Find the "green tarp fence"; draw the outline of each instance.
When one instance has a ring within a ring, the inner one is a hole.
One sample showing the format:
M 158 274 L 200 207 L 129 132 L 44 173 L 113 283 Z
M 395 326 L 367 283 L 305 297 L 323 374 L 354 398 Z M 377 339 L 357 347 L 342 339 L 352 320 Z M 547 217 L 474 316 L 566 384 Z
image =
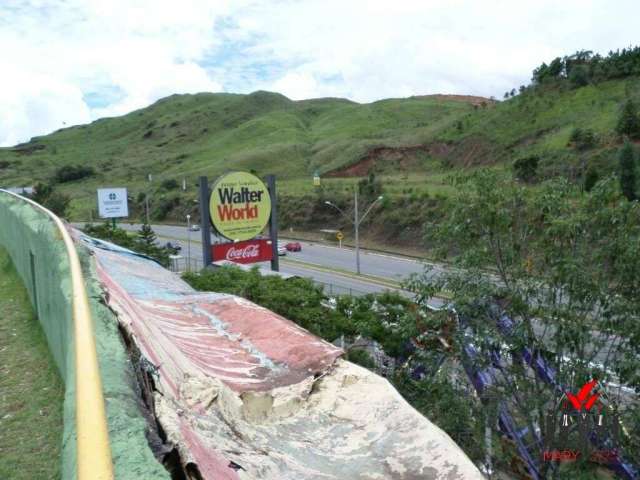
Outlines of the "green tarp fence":
M 73 342 L 72 291 L 68 257 L 64 244 L 54 223 L 45 213 L 20 198 L 0 191 L 0 243 L 8 252 L 28 292 L 33 306 L 48 340 L 48 344 L 65 385 L 62 479 L 76 479 L 75 368 Z M 115 475 L 117 479 L 145 480 L 170 479 L 169 474 L 151 452 L 146 436 L 147 424 L 140 405 L 141 401 L 131 363 L 119 333 L 115 316 L 101 301 L 101 292 L 92 259 L 84 247 L 77 246 L 92 313 Z

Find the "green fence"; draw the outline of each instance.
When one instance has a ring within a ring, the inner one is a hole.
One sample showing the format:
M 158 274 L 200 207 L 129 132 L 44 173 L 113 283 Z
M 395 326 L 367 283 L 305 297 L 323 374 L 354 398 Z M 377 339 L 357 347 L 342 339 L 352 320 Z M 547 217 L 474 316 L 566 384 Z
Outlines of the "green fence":
M 76 408 L 75 363 L 74 356 L 73 293 L 69 258 L 62 236 L 55 223 L 47 213 L 19 197 L 0 191 L 0 245 L 6 248 L 29 293 L 30 298 L 47 338 L 51 352 L 65 384 L 64 423 L 62 469 L 64 479 L 77 479 Z M 85 248 L 77 247 L 93 320 L 98 360 L 107 419 L 107 425 L 115 478 L 136 480 L 169 479 L 169 474 L 155 458 L 148 445 L 145 432 L 148 427 L 140 406 L 140 399 L 131 365 L 118 331 L 116 318 L 101 302 L 101 292 L 92 260 Z

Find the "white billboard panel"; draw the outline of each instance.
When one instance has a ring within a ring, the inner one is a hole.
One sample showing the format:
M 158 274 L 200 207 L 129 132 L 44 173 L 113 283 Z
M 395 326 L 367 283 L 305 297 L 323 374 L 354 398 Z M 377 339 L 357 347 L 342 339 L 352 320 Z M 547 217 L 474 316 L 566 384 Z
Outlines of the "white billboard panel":
M 98 204 L 99 216 L 102 218 L 115 218 L 128 217 L 129 213 L 128 214 L 127 188 L 105 188 L 97 190 L 98 196 Z

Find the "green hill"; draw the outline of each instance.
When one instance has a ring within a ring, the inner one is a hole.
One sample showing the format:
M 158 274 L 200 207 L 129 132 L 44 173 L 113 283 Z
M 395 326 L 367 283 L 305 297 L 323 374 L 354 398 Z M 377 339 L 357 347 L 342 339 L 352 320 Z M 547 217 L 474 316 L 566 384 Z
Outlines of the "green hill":
M 193 198 L 198 175 L 214 176 L 231 169 L 254 170 L 261 174 L 276 173 L 284 194 L 301 195 L 313 191 L 311 175 L 318 170 L 324 178 L 324 185 L 342 190 L 357 177 L 375 172 L 390 196 L 403 196 L 414 193 L 447 194 L 450 188 L 445 180 L 455 169 L 482 166 L 509 170 L 514 159 L 534 154 L 540 158 L 539 179 L 562 174 L 578 182 L 590 166 L 602 174 L 615 171 L 614 152 L 621 142 L 614 130 L 621 105 L 628 98 L 640 100 L 640 76 L 628 76 L 617 79 L 600 81 L 577 87 L 562 78 L 521 89 L 521 94 L 501 102 L 475 97 L 439 95 L 384 100 L 364 105 L 337 98 L 292 101 L 280 94 L 260 91 L 249 94 L 208 93 L 169 96 L 148 107 L 117 118 L 105 118 L 92 123 L 63 129 L 20 145 L 0 149 L 0 185 L 19 186 L 52 181 L 61 167 L 76 165 L 94 168 L 92 174 L 79 179 L 59 178 L 57 189 L 72 196 L 72 216 L 87 218 L 98 186 L 127 186 L 134 197 L 148 191 L 161 197 L 181 197 L 162 207 L 164 215 L 182 200 Z M 176 187 L 162 181 L 181 182 L 185 178 L 188 192 L 168 192 Z M 588 142 L 575 142 L 575 129 L 588 133 Z M 149 173 L 154 177 L 150 185 L 146 179 Z

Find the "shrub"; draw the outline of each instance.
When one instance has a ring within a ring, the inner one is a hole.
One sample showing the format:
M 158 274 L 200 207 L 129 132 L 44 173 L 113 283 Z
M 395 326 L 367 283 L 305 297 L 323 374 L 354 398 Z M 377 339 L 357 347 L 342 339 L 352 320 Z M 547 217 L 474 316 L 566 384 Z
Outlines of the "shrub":
M 536 176 L 539 162 L 539 157 L 534 155 L 530 156 L 524 157 L 518 159 L 514 161 L 513 165 L 514 173 L 517 179 L 526 182 L 530 182 L 534 180 Z
M 586 150 L 595 146 L 597 142 L 597 137 L 593 130 L 589 129 L 574 128 L 571 133 L 569 141 L 577 150 Z
M 167 190 L 173 190 L 178 188 L 179 184 L 177 180 L 173 179 L 166 179 L 161 182 L 161 187 Z
M 625 197 L 631 201 L 637 199 L 636 181 L 635 151 L 631 143 L 627 141 L 621 149 L 619 153 L 620 183 L 621 190 Z
M 621 135 L 626 135 L 632 138 L 636 138 L 640 137 L 640 120 L 635 103 L 631 100 L 627 100 L 622 109 L 616 126 L 616 132 Z
M 584 188 L 587 192 L 591 191 L 599 179 L 599 175 L 595 167 L 591 166 L 587 170 L 584 181 Z
M 55 191 L 54 187 L 51 184 L 37 183 L 34 189 L 34 194 L 32 195 L 32 199 L 57 215 L 65 218 L 70 200 L 69 196 Z
M 96 173 L 92 167 L 87 167 L 79 165 L 66 165 L 57 169 L 54 175 L 54 179 L 55 183 L 64 183 L 79 180 L 93 175 Z

